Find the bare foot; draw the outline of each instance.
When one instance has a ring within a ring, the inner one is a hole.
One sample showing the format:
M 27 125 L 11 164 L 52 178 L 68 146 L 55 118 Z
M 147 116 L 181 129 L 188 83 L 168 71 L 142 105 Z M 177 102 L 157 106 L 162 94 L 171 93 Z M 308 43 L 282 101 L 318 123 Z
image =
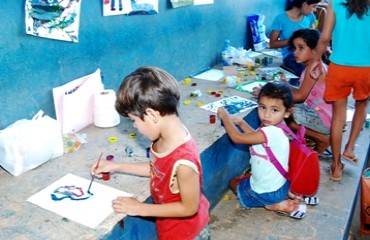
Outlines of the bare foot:
M 299 209 L 300 201 L 288 199 L 278 203 L 269 206 L 265 206 L 266 209 L 272 211 L 278 211 L 287 213 L 291 213 Z
M 331 165 L 330 172 L 330 179 L 333 181 L 341 181 L 344 167 L 345 166 L 344 164 L 340 162 L 338 165 Z

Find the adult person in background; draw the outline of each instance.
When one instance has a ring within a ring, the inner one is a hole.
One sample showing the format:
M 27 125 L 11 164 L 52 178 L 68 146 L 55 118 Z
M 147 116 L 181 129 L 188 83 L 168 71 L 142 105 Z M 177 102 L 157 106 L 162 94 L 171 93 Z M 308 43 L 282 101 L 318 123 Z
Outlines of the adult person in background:
M 355 153 L 355 143 L 360 133 L 366 118 L 366 112 L 369 100 L 370 90 L 370 45 L 366 42 L 370 37 L 370 0 L 333 0 L 329 3 L 323 30 L 317 46 L 317 54 L 315 57 L 315 62 L 310 72 L 313 78 L 317 78 L 321 74 L 320 57 L 325 51 L 330 41 L 332 45 L 332 53 L 326 79 L 327 86 L 324 97 L 326 101 L 333 101 L 333 113 L 331 129 L 331 144 L 333 156 L 330 172 L 330 179 L 334 181 L 341 181 L 344 165 L 341 161 L 341 159 L 347 160 L 353 163 L 357 163 L 358 159 Z M 355 110 L 350 133 L 348 141 L 342 154 L 341 155 L 342 134 L 342 130 L 345 124 L 348 97 L 351 93 L 355 101 Z
M 313 13 L 317 4 L 321 1 L 319 0 L 288 0 L 287 5 L 286 11 L 283 12 L 277 15 L 274 20 L 271 27 L 270 40 L 270 48 L 281 48 L 282 51 L 284 67 L 296 75 L 300 76 L 304 69 L 304 65 L 296 62 L 293 53 L 288 46 L 288 41 L 295 30 L 306 28 L 313 28 L 316 21 L 316 17 Z M 296 85 L 296 84 L 291 82 L 291 84 Z

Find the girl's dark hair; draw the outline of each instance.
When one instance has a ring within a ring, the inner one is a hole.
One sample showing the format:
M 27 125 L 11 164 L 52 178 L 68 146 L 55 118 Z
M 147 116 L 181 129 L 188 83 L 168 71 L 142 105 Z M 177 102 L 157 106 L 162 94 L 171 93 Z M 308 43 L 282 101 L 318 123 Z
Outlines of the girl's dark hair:
M 354 14 L 356 14 L 359 19 L 361 19 L 363 15 L 368 14 L 368 11 L 370 3 L 369 0 L 348 0 L 344 3 L 342 3 L 347 9 L 348 18 L 352 16 Z
M 291 9 L 294 7 L 301 8 L 304 2 L 305 4 L 305 1 L 308 5 L 318 3 L 322 1 L 320 0 L 287 0 L 286 5 L 286 11 L 290 10 Z
M 136 70 L 124 78 L 118 91 L 115 107 L 118 113 L 125 117 L 129 114 L 139 117 L 143 120 L 147 108 L 151 108 L 161 113 L 161 116 L 175 114 L 178 116 L 178 109 L 177 109 L 180 97 L 179 86 L 175 78 L 164 70 L 154 67 L 141 67 Z
M 294 32 L 293 33 L 289 39 L 288 44 L 290 49 L 295 49 L 295 47 L 293 41 L 297 38 L 302 38 L 309 48 L 313 49 L 316 48 L 318 41 L 320 37 L 320 33 L 318 30 L 314 29 L 310 29 L 306 28 L 308 29 L 301 29 L 297 30 Z
M 288 84 L 280 82 L 270 82 L 266 84 L 261 88 L 261 89 L 257 99 L 259 103 L 259 101 L 262 96 L 274 99 L 281 99 L 285 108 L 288 109 L 292 108 L 294 104 L 293 99 L 293 94 L 291 89 Z

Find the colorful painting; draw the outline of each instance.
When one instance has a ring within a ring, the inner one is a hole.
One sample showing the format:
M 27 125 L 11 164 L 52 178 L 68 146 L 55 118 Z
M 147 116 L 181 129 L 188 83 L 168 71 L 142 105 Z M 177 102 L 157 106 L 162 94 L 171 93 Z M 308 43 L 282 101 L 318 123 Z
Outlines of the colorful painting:
M 236 114 L 244 112 L 254 108 L 257 107 L 257 103 L 254 101 L 242 98 L 238 96 L 234 96 L 210 103 L 201 107 L 202 108 L 210 111 L 216 113 L 219 107 L 223 107 L 227 110 L 229 114 Z
M 27 199 L 27 201 L 53 212 L 61 216 L 91 228 L 95 228 L 107 217 L 114 212 L 111 205 L 113 200 L 119 196 L 132 197 L 132 194 L 127 193 L 101 184 L 95 181 L 91 184 L 90 192 L 87 190 L 89 186 L 90 180 L 85 179 L 72 174 L 66 174 L 66 175 Z
M 26 33 L 30 35 L 47 38 L 66 41 L 78 42 L 79 21 L 80 15 L 80 8 L 81 0 L 26 0 L 25 11 Z
M 103 6 L 103 16 L 107 16 L 120 15 L 124 14 L 127 15 L 149 15 L 158 14 L 158 0 L 102 0 Z
M 175 8 L 187 6 L 194 5 L 194 0 L 171 0 L 172 7 Z

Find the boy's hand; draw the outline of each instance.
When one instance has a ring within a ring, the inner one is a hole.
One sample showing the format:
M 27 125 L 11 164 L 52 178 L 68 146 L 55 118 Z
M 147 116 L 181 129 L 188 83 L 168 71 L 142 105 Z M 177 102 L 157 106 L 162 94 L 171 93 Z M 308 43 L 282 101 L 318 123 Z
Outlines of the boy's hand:
M 112 170 L 112 168 L 113 162 L 108 161 L 104 160 L 101 160 L 98 166 L 98 161 L 94 163 L 92 167 L 91 168 L 91 175 L 95 176 L 101 179 L 103 171 L 104 172 L 111 172 Z
M 142 203 L 136 199 L 131 197 L 117 197 L 116 199 L 112 201 L 112 207 L 115 212 L 120 213 L 121 213 L 132 216 L 136 216 L 140 215 L 140 210 L 142 206 Z
M 259 87 L 255 87 L 251 90 L 253 90 L 252 95 L 254 96 L 258 96 L 259 93 L 261 89 L 261 84 Z

